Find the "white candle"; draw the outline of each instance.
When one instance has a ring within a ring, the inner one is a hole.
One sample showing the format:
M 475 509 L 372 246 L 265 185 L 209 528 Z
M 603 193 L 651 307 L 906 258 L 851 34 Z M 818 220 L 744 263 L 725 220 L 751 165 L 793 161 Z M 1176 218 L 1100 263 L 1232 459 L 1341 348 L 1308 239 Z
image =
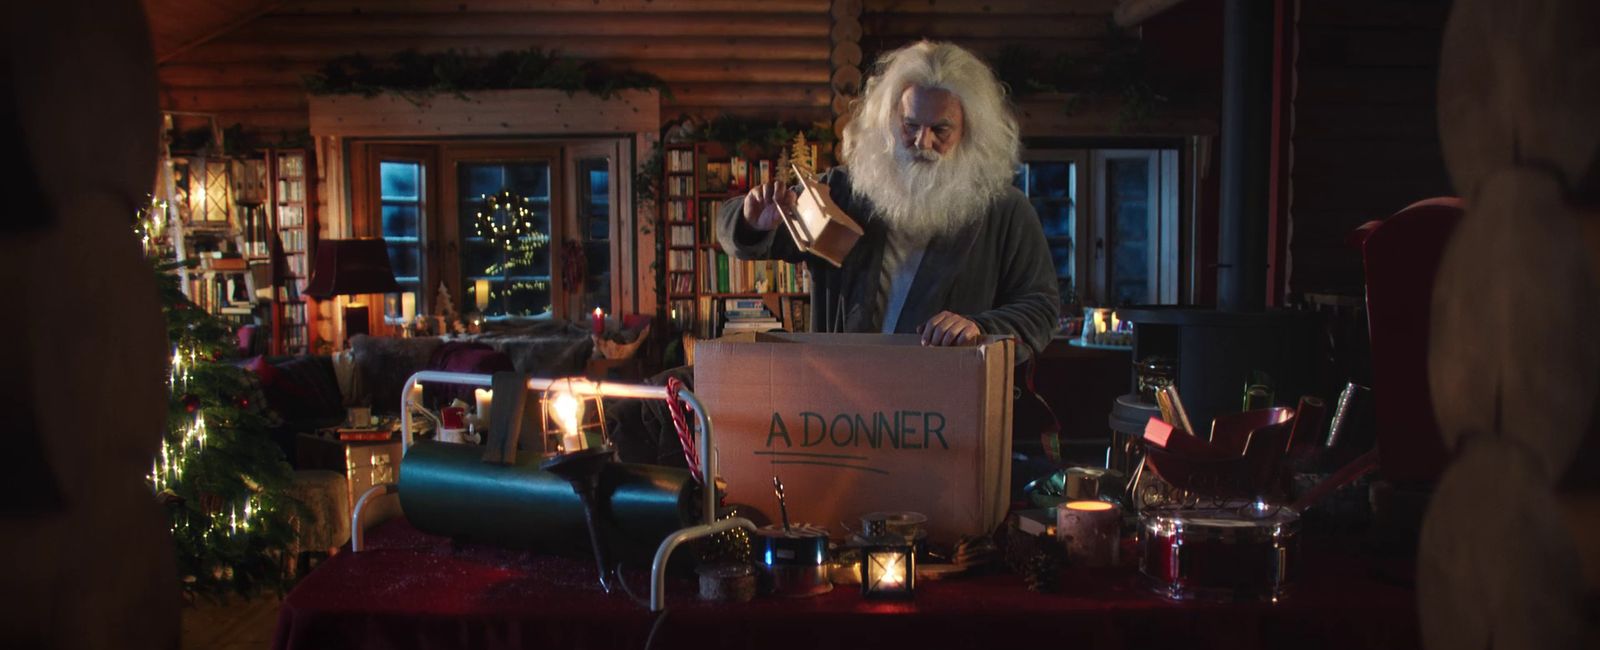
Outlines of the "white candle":
M 479 388 L 474 390 L 474 394 L 476 406 L 476 414 L 486 425 L 491 411 L 492 399 L 492 390 Z
M 489 304 L 489 281 L 484 279 L 475 280 L 475 302 L 477 311 L 481 313 L 486 312 Z
M 420 405 L 422 404 L 424 388 L 422 384 L 418 383 L 412 385 L 410 393 L 409 401 L 411 404 Z
M 406 292 L 401 294 L 402 312 L 402 318 L 405 323 L 410 323 L 416 317 L 416 296 L 414 293 Z
M 582 405 L 576 397 L 567 392 L 559 392 L 554 396 L 552 406 L 558 425 L 562 432 L 562 445 L 564 453 L 571 453 L 584 449 L 586 445 L 580 426 L 582 414 Z

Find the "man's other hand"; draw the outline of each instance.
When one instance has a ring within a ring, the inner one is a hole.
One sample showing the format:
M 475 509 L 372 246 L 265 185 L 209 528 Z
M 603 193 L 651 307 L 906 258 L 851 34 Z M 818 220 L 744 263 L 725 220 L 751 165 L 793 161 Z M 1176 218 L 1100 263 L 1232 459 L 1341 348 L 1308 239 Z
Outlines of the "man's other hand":
M 745 195 L 743 206 L 743 216 L 746 222 L 751 228 L 761 231 L 769 231 L 778 227 L 782 218 L 778 208 L 781 201 L 783 208 L 792 211 L 797 203 L 796 195 L 790 191 L 780 182 L 775 181 L 768 184 L 758 185 Z
M 966 345 L 976 343 L 982 333 L 976 322 L 949 311 L 942 311 L 917 328 L 923 346 L 943 346 Z

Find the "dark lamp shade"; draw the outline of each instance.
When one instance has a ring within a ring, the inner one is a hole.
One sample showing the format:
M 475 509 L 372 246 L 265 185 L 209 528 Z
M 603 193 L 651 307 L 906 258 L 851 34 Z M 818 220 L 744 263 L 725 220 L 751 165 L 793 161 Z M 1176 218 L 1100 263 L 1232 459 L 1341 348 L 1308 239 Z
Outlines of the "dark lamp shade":
M 327 299 L 337 295 L 392 293 L 400 290 L 392 270 L 385 241 L 381 239 L 350 239 L 346 240 L 324 240 L 319 243 L 311 278 L 303 294 L 319 299 Z

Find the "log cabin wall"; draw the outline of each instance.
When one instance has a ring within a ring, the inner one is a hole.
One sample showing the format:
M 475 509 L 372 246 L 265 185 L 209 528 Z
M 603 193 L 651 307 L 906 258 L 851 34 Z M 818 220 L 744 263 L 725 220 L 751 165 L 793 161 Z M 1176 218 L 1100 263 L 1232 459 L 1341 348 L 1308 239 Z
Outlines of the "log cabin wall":
M 671 85 L 673 97 L 664 99 L 661 114 L 665 120 L 684 112 L 713 114 L 728 112 L 760 118 L 783 118 L 813 121 L 830 119 L 830 0 L 556 0 L 541 2 L 518 0 L 343 0 L 337 1 L 293 0 L 270 4 L 248 20 L 200 44 L 158 53 L 163 108 L 218 113 L 224 124 L 243 123 L 247 128 L 268 131 L 305 129 L 307 99 L 301 78 L 335 57 L 356 52 L 377 58 L 408 49 L 493 53 L 537 47 L 615 67 L 655 73 Z
M 1300 3 L 1292 145 L 1290 271 L 1290 291 L 1363 295 L 1363 273 L 1359 251 L 1344 244 L 1347 234 L 1362 223 L 1387 216 L 1419 199 L 1452 194 L 1437 136 L 1435 94 L 1442 29 L 1449 5 L 1445 0 L 1314 0 Z

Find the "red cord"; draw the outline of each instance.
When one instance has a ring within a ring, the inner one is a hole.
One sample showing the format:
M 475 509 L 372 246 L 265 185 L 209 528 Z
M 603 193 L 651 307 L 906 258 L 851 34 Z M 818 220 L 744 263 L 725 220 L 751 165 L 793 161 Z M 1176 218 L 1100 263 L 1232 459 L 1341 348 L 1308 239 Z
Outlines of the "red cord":
M 705 481 L 701 472 L 699 456 L 696 441 L 690 430 L 685 413 L 685 404 L 678 394 L 683 387 L 683 382 L 675 377 L 669 377 L 666 386 L 668 395 L 667 404 L 679 440 L 685 455 L 689 470 L 696 481 L 704 485 Z

